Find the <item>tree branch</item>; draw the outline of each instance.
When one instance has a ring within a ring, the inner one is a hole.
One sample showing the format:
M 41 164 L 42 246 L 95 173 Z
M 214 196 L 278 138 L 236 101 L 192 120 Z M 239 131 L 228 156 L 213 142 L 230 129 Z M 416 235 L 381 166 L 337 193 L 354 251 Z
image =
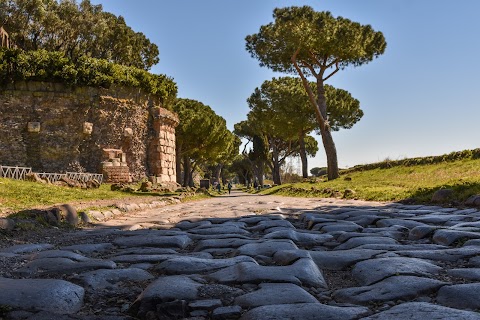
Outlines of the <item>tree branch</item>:
M 322 62 L 319 60 L 317 58 L 311 51 L 308 51 L 310 56 L 318 65 L 322 67 L 323 66 L 325 66 L 324 62 L 322 65 Z
M 338 64 L 337 65 L 336 70 L 335 70 L 329 75 L 325 78 L 322 80 L 325 81 L 329 79 L 329 78 L 339 71 Z
M 318 73 L 315 71 L 314 67 L 306 62 L 302 61 L 301 62 L 301 66 L 305 68 L 308 68 L 312 74 L 313 76 L 317 78 L 318 77 Z
M 337 69 L 338 67 L 338 63 L 339 63 L 338 59 L 335 59 L 335 60 L 330 63 L 331 64 L 326 65 L 326 67 L 327 69 L 333 66 L 334 64 L 337 65 Z

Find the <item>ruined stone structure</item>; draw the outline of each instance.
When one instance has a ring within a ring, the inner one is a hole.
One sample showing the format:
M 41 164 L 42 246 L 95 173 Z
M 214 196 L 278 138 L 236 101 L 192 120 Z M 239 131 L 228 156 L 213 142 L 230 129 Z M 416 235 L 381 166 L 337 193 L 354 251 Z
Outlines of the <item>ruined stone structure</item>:
M 27 166 L 38 172 L 49 172 L 82 171 L 104 173 L 109 170 L 111 177 L 117 175 L 119 181 L 132 180 L 136 181 L 147 177 L 156 182 L 164 184 L 176 184 L 175 161 L 175 128 L 178 123 L 178 117 L 173 113 L 161 107 L 161 103 L 157 97 L 149 95 L 138 89 L 113 86 L 109 89 L 85 87 L 70 87 L 56 83 L 30 82 L 18 82 L 0 88 L 0 165 Z M 110 149 L 116 149 L 119 155 L 105 158 Z

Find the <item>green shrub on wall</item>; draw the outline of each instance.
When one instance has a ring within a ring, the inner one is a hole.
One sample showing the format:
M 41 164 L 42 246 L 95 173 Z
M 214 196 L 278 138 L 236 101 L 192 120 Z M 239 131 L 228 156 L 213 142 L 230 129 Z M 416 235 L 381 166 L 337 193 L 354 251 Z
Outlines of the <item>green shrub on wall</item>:
M 140 88 L 146 92 L 158 96 L 162 101 L 165 107 L 169 107 L 176 97 L 177 87 L 173 79 L 165 75 L 156 75 L 137 68 L 116 64 L 103 59 L 97 59 L 84 56 L 75 61 L 70 60 L 61 52 L 50 52 L 45 50 L 27 51 L 12 49 L 0 48 L 0 83 L 5 83 L 19 81 L 36 81 L 59 82 L 74 86 L 87 86 L 107 88 L 114 84 L 130 87 Z

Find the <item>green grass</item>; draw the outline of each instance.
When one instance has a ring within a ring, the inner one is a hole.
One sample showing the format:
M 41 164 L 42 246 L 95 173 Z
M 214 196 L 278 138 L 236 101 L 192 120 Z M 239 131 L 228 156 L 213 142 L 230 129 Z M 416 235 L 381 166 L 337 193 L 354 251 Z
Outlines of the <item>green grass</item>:
M 262 194 L 274 194 L 307 197 L 330 197 L 343 195 L 346 189 L 354 190 L 355 194 L 346 197 L 351 198 L 374 201 L 399 201 L 408 199 L 415 203 L 429 203 L 434 192 L 439 189 L 444 188 L 454 189 L 454 201 L 463 202 L 470 196 L 474 194 L 480 194 L 480 159 L 473 160 L 463 160 L 426 165 L 408 166 L 399 166 L 387 169 L 375 169 L 348 173 L 333 181 L 309 182 L 282 185 L 261 191 Z M 348 176 L 351 180 L 344 179 Z
M 151 193 L 111 191 L 109 184 L 103 184 L 99 189 L 88 189 L 88 190 L 43 184 L 32 182 L 0 178 L 0 213 L 5 212 L 9 213 L 27 209 L 77 201 L 93 201 L 102 199 L 120 199 L 135 196 L 149 197 L 158 196 L 161 194 L 155 193 Z

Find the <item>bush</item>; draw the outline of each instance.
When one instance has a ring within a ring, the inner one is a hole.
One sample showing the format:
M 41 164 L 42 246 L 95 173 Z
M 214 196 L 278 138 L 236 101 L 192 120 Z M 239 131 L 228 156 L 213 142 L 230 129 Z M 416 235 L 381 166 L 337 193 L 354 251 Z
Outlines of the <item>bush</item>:
M 75 86 L 86 86 L 108 88 L 113 84 L 139 88 L 148 93 L 158 96 L 166 106 L 170 105 L 176 97 L 177 87 L 173 79 L 165 75 L 156 75 L 137 68 L 116 64 L 103 59 L 97 59 L 84 56 L 74 61 L 67 57 L 61 52 L 50 52 L 45 50 L 25 51 L 18 49 L 12 49 L 0 48 L 0 84 L 18 81 L 36 81 L 59 82 Z
M 471 160 L 480 158 L 480 148 L 476 148 L 478 149 L 460 151 L 438 156 L 434 156 L 413 158 L 401 160 L 386 160 L 381 162 L 364 165 L 359 165 L 347 170 L 342 170 L 343 174 L 354 172 L 369 170 L 380 169 L 385 169 L 394 167 L 399 166 L 407 166 L 424 165 L 435 164 L 445 162 L 452 162 L 462 160 Z

